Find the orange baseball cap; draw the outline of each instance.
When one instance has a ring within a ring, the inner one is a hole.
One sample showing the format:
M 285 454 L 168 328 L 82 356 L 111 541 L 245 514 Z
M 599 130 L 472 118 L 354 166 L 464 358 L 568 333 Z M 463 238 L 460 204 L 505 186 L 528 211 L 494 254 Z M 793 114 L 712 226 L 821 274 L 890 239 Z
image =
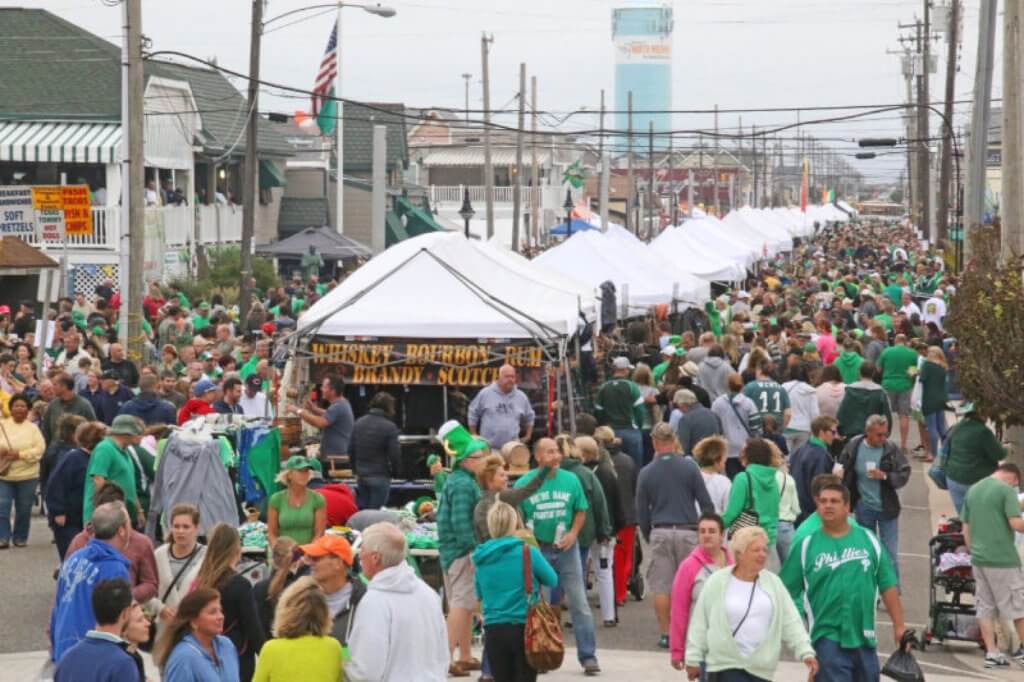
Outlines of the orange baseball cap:
M 310 544 L 300 545 L 299 548 L 305 555 L 312 557 L 322 557 L 331 554 L 341 559 L 346 565 L 351 566 L 353 563 L 353 552 L 351 546 L 348 541 L 341 537 L 334 535 L 327 534 L 320 537 Z

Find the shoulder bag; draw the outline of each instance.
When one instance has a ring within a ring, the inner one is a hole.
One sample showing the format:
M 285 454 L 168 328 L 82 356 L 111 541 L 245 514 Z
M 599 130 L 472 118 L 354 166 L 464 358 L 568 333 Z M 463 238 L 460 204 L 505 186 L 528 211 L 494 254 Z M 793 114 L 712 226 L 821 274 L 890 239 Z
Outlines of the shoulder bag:
M 728 396 L 728 401 L 738 421 L 747 433 L 748 437 L 756 437 L 760 434 L 755 433 L 750 427 L 747 419 L 740 414 L 734 401 L 734 396 Z
M 164 592 L 161 598 L 161 603 L 165 602 L 171 591 L 173 591 L 186 571 L 187 571 L 193 560 L 200 552 L 200 546 L 198 543 L 193 551 L 188 557 L 185 563 L 178 571 L 170 584 Z M 160 617 L 158 612 L 154 617 L 149 626 L 149 637 L 147 641 L 140 644 L 139 649 L 146 652 L 151 652 L 155 642 L 157 634 L 157 619 Z M 170 552 L 170 548 L 168 548 L 168 555 Z
M 743 474 L 747 476 L 748 482 L 748 493 L 743 510 L 730 526 L 729 530 L 730 535 L 734 534 L 742 528 L 755 526 L 759 526 L 759 514 L 756 510 L 754 502 L 753 486 L 752 479 L 749 472 L 744 471 Z
M 524 629 L 524 644 L 526 659 L 531 668 L 542 673 L 556 670 L 562 665 L 565 651 L 563 635 L 560 620 L 548 603 L 541 596 L 531 605 L 533 589 L 532 576 L 532 564 L 529 545 L 523 542 L 523 564 L 524 588 L 528 607 Z

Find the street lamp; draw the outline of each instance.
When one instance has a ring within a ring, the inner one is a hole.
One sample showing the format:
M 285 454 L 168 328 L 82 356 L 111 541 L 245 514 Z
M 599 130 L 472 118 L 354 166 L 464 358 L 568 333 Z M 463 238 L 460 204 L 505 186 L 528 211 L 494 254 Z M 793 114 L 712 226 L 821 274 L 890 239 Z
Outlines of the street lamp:
M 572 227 L 571 223 L 572 219 L 572 212 L 574 208 L 574 203 L 571 194 L 571 190 L 567 188 L 566 193 L 566 198 L 563 207 L 566 211 L 567 238 L 572 236 Z
M 470 196 L 468 186 L 465 190 L 463 202 L 458 214 L 464 219 L 464 231 L 466 239 L 470 239 L 470 222 L 475 214 L 475 212 L 470 202 Z

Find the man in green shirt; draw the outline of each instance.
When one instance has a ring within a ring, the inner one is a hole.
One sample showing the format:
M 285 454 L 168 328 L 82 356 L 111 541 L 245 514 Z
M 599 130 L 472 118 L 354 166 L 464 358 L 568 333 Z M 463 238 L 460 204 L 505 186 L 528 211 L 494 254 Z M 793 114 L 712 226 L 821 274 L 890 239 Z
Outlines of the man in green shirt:
M 747 383 L 742 393 L 753 401 L 762 419 L 768 415 L 773 416 L 780 431 L 788 425 L 791 415 L 791 406 L 788 392 L 771 377 L 772 366 L 768 363 L 760 363 L 755 370 L 755 380 Z
M 644 420 L 644 401 L 638 386 L 628 378 L 633 367 L 627 357 L 615 357 L 612 364 L 613 378 L 602 385 L 595 398 L 595 414 L 600 424 L 610 426 L 622 441 L 621 448 L 634 459 L 638 468 L 643 467 L 643 446 L 640 428 Z
M 535 442 L 534 457 L 539 468 L 547 467 L 549 473 L 539 489 L 522 503 L 521 508 L 527 527 L 533 532 L 543 555 L 558 574 L 559 584 L 568 601 L 579 662 L 587 675 L 594 675 L 600 672 L 596 654 L 596 644 L 592 613 L 587 599 L 577 539 L 585 521 L 588 504 L 580 480 L 574 475 L 560 468 L 562 455 L 556 442 L 548 437 Z M 515 484 L 516 489 L 524 487 L 540 473 L 537 468 L 522 476 Z
M 145 520 L 138 498 L 136 483 L 135 467 L 128 448 L 139 441 L 143 433 L 139 420 L 128 415 L 118 415 L 114 420 L 106 438 L 98 444 L 90 455 L 85 480 L 83 499 L 83 519 L 91 518 L 93 507 L 93 495 L 108 481 L 116 485 L 124 492 L 126 505 L 137 527 L 145 527 Z
M 978 623 L 986 649 L 985 668 L 1004 667 L 1010 665 L 996 645 L 994 633 L 994 624 L 997 617 L 1013 621 L 1019 638 L 1024 641 L 1024 574 L 1021 567 L 1021 560 L 1014 543 L 1014 531 L 1024 532 L 1024 520 L 1018 494 L 1021 478 L 1021 470 L 1014 463 L 1002 463 L 991 476 L 973 485 L 966 495 L 961 516 L 965 541 L 970 547 L 973 576 L 976 584 L 975 603 Z M 1024 666 L 1024 644 L 1011 657 Z
M 197 310 L 192 319 L 194 333 L 198 333 L 210 325 L 209 315 L 210 313 L 210 307 L 209 303 L 204 301 L 198 305 Z
M 916 369 L 918 361 L 918 353 L 908 346 L 906 335 L 898 334 L 895 338 L 895 345 L 884 350 L 879 357 L 877 364 L 882 373 L 882 387 L 886 392 L 892 413 L 899 416 L 900 442 L 901 449 L 906 453 L 911 413 L 911 396 L 914 380 L 908 370 Z
M 683 357 L 677 353 L 677 349 L 674 345 L 668 344 L 661 350 L 661 354 L 663 361 L 655 366 L 652 371 L 652 377 L 656 385 L 661 384 L 665 373 L 671 366 L 679 366 Z
M 895 642 L 897 647 L 905 631 L 902 605 L 896 588 L 897 580 L 890 558 L 879 541 L 869 530 L 849 524 L 850 492 L 839 483 L 833 482 L 821 487 L 816 499 L 817 511 L 823 526 L 794 545 L 779 575 L 796 603 L 803 601 L 812 625 L 810 636 L 821 668 L 819 678 L 832 681 L 879 680 L 876 629 L 876 601 L 880 593 L 893 624 Z
M 958 514 L 962 511 L 965 497 L 971 486 L 992 474 L 1007 455 L 1006 448 L 1002 446 L 995 434 L 987 425 L 984 418 L 977 412 L 973 403 L 968 401 L 958 410 L 958 414 L 965 416 L 948 433 L 945 442 L 945 457 L 943 468 L 946 474 L 948 491 Z

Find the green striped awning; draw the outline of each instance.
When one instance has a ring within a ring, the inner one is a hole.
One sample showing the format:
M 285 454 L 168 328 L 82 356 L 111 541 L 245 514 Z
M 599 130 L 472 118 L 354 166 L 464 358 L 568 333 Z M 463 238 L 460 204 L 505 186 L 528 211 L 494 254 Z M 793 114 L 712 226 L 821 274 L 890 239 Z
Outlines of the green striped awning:
M 1 121 L 0 126 L 0 161 L 80 163 L 115 163 L 119 162 L 118 151 L 121 139 L 121 125 L 116 123 Z

